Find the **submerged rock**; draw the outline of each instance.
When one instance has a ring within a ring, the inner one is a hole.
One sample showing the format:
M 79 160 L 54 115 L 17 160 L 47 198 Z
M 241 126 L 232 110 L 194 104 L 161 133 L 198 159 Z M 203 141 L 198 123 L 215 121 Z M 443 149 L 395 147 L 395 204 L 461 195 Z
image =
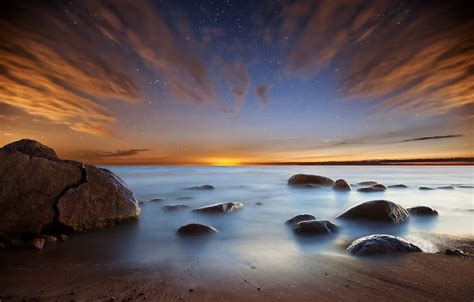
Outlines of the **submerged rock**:
M 358 192 L 369 193 L 381 192 L 385 192 L 385 189 L 381 188 L 382 187 L 378 187 L 372 186 L 374 187 L 368 187 L 358 188 L 357 190 Z
M 356 205 L 352 207 L 343 213 L 338 216 L 338 218 L 342 218 L 356 220 L 364 220 L 378 222 L 394 223 L 395 224 L 403 222 L 408 219 L 408 213 L 406 209 L 399 205 L 393 202 L 384 200 L 373 200 Z
M 220 203 L 202 207 L 194 209 L 193 211 L 207 213 L 227 213 L 243 208 L 243 204 L 239 202 L 228 202 L 224 203 Z
M 189 200 L 193 198 L 189 196 L 179 196 L 181 197 L 176 197 L 177 200 Z
M 354 240 L 347 250 L 350 254 L 356 256 L 365 256 L 384 255 L 404 253 L 411 252 L 422 252 L 422 250 L 417 246 L 400 237 L 393 236 L 389 235 L 379 234 L 367 236 Z
M 214 233 L 218 231 L 217 229 L 213 227 L 208 225 L 195 223 L 191 223 L 180 227 L 176 232 L 182 235 L 194 235 L 207 234 Z
M 351 191 L 351 187 L 346 181 L 342 179 L 338 179 L 335 183 L 333 187 L 334 190 L 339 191 Z
M 454 187 L 452 186 L 440 186 L 438 187 L 437 188 L 437 189 L 446 190 L 454 190 Z
M 419 187 L 419 190 L 435 190 L 435 189 L 430 187 L 426 187 L 422 186 L 423 187 Z
M 381 184 L 375 184 L 377 185 L 373 185 L 372 188 L 379 188 L 384 190 L 384 192 L 387 188 L 385 185 Z
M 167 205 L 163 206 L 163 210 L 168 211 L 175 211 L 184 209 L 189 207 L 188 205 L 178 204 L 169 204 L 171 205 Z
M 164 198 L 159 198 L 161 197 L 157 198 L 154 198 L 148 201 L 149 202 L 161 202 L 167 200 Z
M 390 185 L 386 188 L 397 189 L 404 189 L 408 188 L 408 186 L 403 184 L 399 184 L 395 185 Z
M 290 219 L 285 222 L 288 224 L 295 224 L 302 221 L 313 220 L 317 219 L 316 218 L 314 215 L 305 213 L 303 214 L 301 214 L 297 215 Z
M 323 176 L 306 174 L 298 174 L 291 176 L 288 180 L 288 185 L 293 186 L 303 186 L 307 185 L 318 186 L 333 186 L 335 182 L 331 179 Z
M 22 140 L 7 145 L 0 149 L 0 171 L 9 171 L 0 175 L 0 235 L 11 235 L 16 234 L 28 236 L 40 234 L 43 230 L 66 229 L 73 231 L 82 231 L 100 228 L 123 221 L 137 218 L 140 211 L 138 205 L 131 192 L 118 177 L 108 170 L 100 169 L 90 165 L 85 165 L 78 162 L 59 159 L 51 148 L 32 140 Z
M 198 186 L 193 186 L 186 189 L 193 190 L 213 190 L 215 189 L 214 186 L 210 185 L 202 185 Z
M 378 184 L 377 182 L 373 181 L 362 181 L 364 182 L 359 182 L 358 185 L 363 186 L 373 186 Z
M 408 208 L 407 211 L 408 211 L 410 215 L 429 216 L 438 215 L 438 212 L 430 207 L 426 206 L 415 206 L 417 207 Z
M 300 234 L 311 235 L 327 235 L 336 234 L 339 230 L 338 226 L 326 220 L 304 220 L 306 221 L 301 221 L 295 224 L 294 227 L 295 232 Z
M 255 206 L 256 205 L 260 206 L 266 204 L 264 202 L 258 201 L 260 202 L 255 202 Z
M 470 189 L 474 188 L 474 186 L 472 185 L 459 185 L 456 187 L 461 188 L 470 188 Z

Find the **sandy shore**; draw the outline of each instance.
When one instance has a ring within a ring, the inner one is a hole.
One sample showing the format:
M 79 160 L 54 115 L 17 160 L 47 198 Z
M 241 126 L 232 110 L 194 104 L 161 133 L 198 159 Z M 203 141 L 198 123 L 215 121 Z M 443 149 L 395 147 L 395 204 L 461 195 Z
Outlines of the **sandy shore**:
M 435 254 L 413 253 L 398 257 L 371 259 L 362 259 L 353 257 L 322 254 L 312 254 L 272 265 L 255 265 L 244 263 L 229 270 L 198 262 L 182 263 L 125 265 L 121 267 L 74 265 L 51 265 L 45 266 L 40 264 L 14 265 L 4 264 L 0 269 L 0 301 L 125 301 L 145 300 L 156 301 L 317 301 L 434 301 L 472 301 L 474 297 L 474 287 L 472 281 L 474 274 L 474 266 L 470 256 L 448 256 L 441 253 Z M 472 253 L 472 241 L 456 244 Z

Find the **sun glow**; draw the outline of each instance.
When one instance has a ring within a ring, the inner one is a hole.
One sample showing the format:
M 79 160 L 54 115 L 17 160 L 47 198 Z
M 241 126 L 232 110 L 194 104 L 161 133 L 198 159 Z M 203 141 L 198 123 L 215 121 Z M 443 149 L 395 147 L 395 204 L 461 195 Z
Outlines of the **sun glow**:
M 206 162 L 211 165 L 218 166 L 236 166 L 240 164 L 241 163 L 239 160 L 231 158 L 209 158 L 211 159 L 207 159 Z

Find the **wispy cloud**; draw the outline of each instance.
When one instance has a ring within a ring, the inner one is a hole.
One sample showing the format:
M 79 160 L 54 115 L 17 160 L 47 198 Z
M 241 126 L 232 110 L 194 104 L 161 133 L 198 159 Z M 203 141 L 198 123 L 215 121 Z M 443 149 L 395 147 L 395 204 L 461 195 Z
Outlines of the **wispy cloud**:
M 262 85 L 262 84 L 260 85 L 256 85 L 255 92 L 260 101 L 263 105 L 267 104 L 268 100 L 268 95 L 270 91 L 271 87 L 272 86 L 266 85 Z
M 402 142 L 411 142 L 416 141 L 435 140 L 444 139 L 461 137 L 464 135 L 459 134 L 455 134 L 453 135 L 447 135 L 433 136 L 429 136 L 414 138 L 410 139 L 402 140 Z
M 397 2 L 383 1 L 338 1 L 298 2 L 285 8 L 282 32 L 294 33 L 295 44 L 289 55 L 286 69 L 289 73 L 309 76 L 324 71 L 333 72 L 340 85 L 340 90 L 344 98 L 351 100 L 372 100 L 377 102 L 376 110 L 383 114 L 417 114 L 427 116 L 444 114 L 474 103 L 474 75 L 472 62 L 474 61 L 474 42 L 472 36 L 474 29 L 474 21 L 468 12 L 472 10 L 468 1 L 422 3 L 424 4 L 409 3 L 401 4 Z M 305 24 L 302 28 L 299 24 Z
M 171 29 L 154 5 L 147 1 L 131 2 L 82 1 L 70 8 L 67 3 L 54 5 L 49 2 L 36 2 L 34 6 L 24 2 L 2 2 L 2 18 L 0 22 L 0 101 L 30 114 L 44 117 L 55 123 L 63 124 L 74 130 L 88 133 L 97 136 L 113 136 L 112 126 L 116 119 L 107 109 L 107 101 L 116 100 L 132 103 L 140 99 L 140 88 L 136 84 L 141 75 L 138 71 L 144 66 L 144 70 L 168 79 L 168 88 L 176 99 L 200 104 L 215 101 L 213 86 L 203 62 L 174 37 Z

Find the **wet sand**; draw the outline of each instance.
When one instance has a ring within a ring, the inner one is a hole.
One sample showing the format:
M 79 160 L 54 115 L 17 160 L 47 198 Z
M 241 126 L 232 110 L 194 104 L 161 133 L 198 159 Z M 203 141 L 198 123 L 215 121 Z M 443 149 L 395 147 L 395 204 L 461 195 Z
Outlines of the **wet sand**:
M 245 263 L 233 266 L 232 270 L 215 267 L 211 264 L 197 261 L 188 263 L 132 264 L 115 267 L 104 265 L 75 265 L 59 264 L 55 265 L 36 263 L 5 265 L 0 266 L 0 301 L 139 301 L 143 300 L 154 301 L 336 301 L 472 301 L 474 297 L 474 288 L 472 280 L 474 276 L 474 264 L 470 256 L 449 256 L 442 254 L 413 253 L 397 257 L 371 259 L 337 255 L 321 254 L 312 254 L 287 260 L 285 264 L 264 265 Z M 462 248 L 472 254 L 473 240 L 448 245 Z

